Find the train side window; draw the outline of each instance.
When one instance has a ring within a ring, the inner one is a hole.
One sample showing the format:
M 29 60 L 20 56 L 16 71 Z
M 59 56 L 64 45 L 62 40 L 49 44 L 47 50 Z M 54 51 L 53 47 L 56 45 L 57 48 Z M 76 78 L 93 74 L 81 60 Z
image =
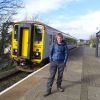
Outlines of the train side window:
M 34 41 L 40 42 L 41 40 L 42 42 L 42 26 L 40 25 L 36 25 L 35 28 L 35 32 Z
M 52 35 L 49 35 L 50 39 L 49 37 L 49 45 L 51 45 L 53 41 L 52 40 Z
M 54 42 L 58 41 L 56 39 L 56 35 L 52 35 L 52 41 Z
M 15 25 L 14 32 L 14 37 L 17 41 L 18 39 L 18 25 Z

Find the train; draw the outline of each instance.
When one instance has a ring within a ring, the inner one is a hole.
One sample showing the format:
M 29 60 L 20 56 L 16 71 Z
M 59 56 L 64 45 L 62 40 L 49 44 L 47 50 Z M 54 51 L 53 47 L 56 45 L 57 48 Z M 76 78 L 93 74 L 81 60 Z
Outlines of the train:
M 51 45 L 55 40 L 56 33 L 61 33 L 63 35 L 64 39 L 66 42 L 68 46 L 68 50 L 69 49 L 76 47 L 77 41 L 77 39 L 68 34 L 65 34 L 65 33 L 58 30 L 41 22 L 32 21 L 34 22 L 26 21 L 28 22 L 24 21 L 20 21 L 22 22 L 17 22 L 13 23 L 12 28 L 12 35 L 11 52 L 11 58 L 12 58 L 17 62 L 18 66 L 22 66 L 24 69 L 24 66 L 28 65 L 39 64 L 43 62 L 48 58 L 50 50 L 50 47 Z

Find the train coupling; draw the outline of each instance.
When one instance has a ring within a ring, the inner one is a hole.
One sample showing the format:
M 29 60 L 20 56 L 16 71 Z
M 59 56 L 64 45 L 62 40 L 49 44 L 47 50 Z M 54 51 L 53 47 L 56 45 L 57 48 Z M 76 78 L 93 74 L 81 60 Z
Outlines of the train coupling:
M 18 65 L 23 66 L 31 65 L 33 63 L 28 59 L 24 58 L 20 58 L 19 62 L 18 60 Z

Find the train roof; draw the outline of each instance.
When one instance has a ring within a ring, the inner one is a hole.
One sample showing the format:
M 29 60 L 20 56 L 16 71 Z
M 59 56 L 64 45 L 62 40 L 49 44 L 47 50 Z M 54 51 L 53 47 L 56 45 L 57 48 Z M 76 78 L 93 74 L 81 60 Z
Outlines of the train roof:
M 70 38 L 76 40 L 78 40 L 76 38 L 67 33 L 62 32 L 54 28 L 43 23 L 38 21 L 18 21 L 20 22 L 15 22 L 12 24 L 25 24 L 23 23 L 30 24 L 38 24 L 43 25 L 47 28 L 45 29 L 52 31 L 54 33 L 58 33 L 58 32 L 62 34 L 65 38 Z
M 18 22 L 14 22 L 14 24 L 25 24 L 23 23 L 29 24 L 27 23 L 31 24 L 35 24 L 33 23 L 40 24 L 44 25 L 44 23 L 36 21 L 20 21 Z

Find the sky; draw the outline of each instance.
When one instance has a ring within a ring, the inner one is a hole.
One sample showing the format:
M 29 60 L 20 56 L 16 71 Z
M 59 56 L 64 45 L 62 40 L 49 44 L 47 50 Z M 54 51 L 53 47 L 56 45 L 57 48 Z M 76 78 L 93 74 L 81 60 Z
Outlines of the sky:
M 67 33 L 73 36 L 78 39 L 85 39 L 85 40 L 89 39 L 91 35 L 95 35 L 96 32 L 100 30 L 100 0 L 23 0 L 24 5 L 25 7 L 24 9 L 20 9 L 19 13 L 15 16 L 14 15 L 14 20 L 17 21 L 25 20 L 26 19 L 30 20 L 35 17 L 39 19 L 38 20 L 48 25 L 61 31 L 65 33 Z

